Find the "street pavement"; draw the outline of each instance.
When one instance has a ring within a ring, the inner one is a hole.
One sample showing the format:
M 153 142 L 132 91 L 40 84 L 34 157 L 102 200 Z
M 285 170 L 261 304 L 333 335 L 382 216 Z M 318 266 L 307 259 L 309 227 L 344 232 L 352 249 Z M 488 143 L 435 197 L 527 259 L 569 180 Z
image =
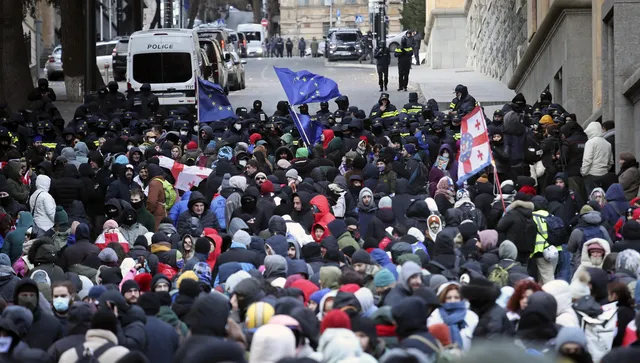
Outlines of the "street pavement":
M 348 96 L 351 104 L 363 109 L 368 114 L 373 105 L 377 103 L 380 94 L 375 66 L 369 67 L 348 68 L 342 65 L 348 62 L 335 62 L 327 63 L 324 58 L 307 58 L 295 57 L 291 58 L 248 58 L 245 66 L 246 78 L 246 89 L 238 91 L 232 91 L 229 96 L 229 100 L 234 108 L 243 106 L 251 109 L 254 100 L 261 100 L 266 113 L 270 115 L 275 112 L 278 101 L 287 99 L 273 68 L 274 66 L 290 68 L 295 71 L 304 70 L 330 78 L 337 82 L 341 93 Z M 392 69 L 390 69 L 390 82 L 388 86 L 391 101 L 399 110 L 408 100 L 408 93 L 419 89 L 410 87 L 409 92 L 397 91 L 397 81 L 392 80 Z M 67 102 L 55 102 L 65 120 L 71 119 L 78 104 Z M 66 101 L 66 93 L 63 80 L 59 82 L 50 82 L 50 85 L 56 93 L 60 101 Z M 309 104 L 310 113 L 315 113 L 319 108 L 319 104 Z M 119 88 L 122 93 L 126 88 L 126 82 L 119 82 Z M 337 107 L 335 103 L 331 102 L 330 109 L 334 111 Z

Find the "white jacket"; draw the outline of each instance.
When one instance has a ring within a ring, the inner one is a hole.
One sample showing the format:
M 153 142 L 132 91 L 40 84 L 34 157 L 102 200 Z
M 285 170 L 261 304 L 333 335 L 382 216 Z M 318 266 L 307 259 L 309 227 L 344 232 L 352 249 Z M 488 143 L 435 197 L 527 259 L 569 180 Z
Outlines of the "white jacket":
M 601 125 L 597 122 L 591 122 L 585 130 L 588 140 L 585 145 L 581 169 L 581 173 L 584 177 L 588 175 L 595 176 L 602 176 L 606 174 L 614 163 L 611 144 L 602 137 L 602 132 Z
M 472 341 L 474 331 L 479 321 L 479 317 L 471 310 L 467 309 L 467 312 L 464 319 L 466 327 L 459 331 L 463 342 L 463 347 L 459 347 L 465 351 L 470 349 Z M 435 309 L 427 319 L 427 328 L 435 324 L 444 324 L 444 322 L 439 311 L 439 309 Z
M 36 179 L 36 190 L 29 199 L 29 207 L 33 217 L 33 221 L 35 225 L 45 231 L 47 231 L 53 227 L 55 218 L 56 206 L 55 200 L 49 193 L 51 179 L 45 175 L 38 175 Z

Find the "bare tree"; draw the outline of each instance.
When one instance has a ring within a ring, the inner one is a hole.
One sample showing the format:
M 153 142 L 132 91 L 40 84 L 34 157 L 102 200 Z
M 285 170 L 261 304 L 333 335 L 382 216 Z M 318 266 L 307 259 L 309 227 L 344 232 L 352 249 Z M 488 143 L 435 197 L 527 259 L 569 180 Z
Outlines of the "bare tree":
M 194 22 L 199 10 L 201 2 L 200 0 L 192 0 L 191 5 L 189 9 L 188 16 L 188 23 L 187 28 L 193 28 Z

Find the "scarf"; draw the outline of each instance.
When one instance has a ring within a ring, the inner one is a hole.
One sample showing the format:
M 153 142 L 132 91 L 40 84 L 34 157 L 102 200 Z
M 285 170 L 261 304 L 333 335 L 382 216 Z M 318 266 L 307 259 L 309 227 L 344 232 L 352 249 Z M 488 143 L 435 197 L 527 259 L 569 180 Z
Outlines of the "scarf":
M 455 194 L 451 190 L 447 188 L 448 189 L 437 189 L 434 195 L 434 197 L 440 195 L 444 195 L 451 204 L 454 204 L 455 202 Z
M 467 311 L 466 305 L 464 301 L 459 301 L 461 302 L 447 303 L 443 304 L 439 310 L 441 316 L 444 323 L 449 326 L 452 342 L 456 343 L 459 347 L 463 347 L 463 343 L 460 330 L 467 326 L 465 319 Z

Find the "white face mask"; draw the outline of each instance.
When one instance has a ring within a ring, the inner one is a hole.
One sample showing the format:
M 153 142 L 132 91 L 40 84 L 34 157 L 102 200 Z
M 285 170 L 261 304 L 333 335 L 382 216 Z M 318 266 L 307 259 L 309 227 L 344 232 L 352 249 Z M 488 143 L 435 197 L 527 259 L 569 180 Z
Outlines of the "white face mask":
M 149 143 L 155 143 L 156 139 L 154 138 L 149 138 L 148 141 L 149 139 Z
M 194 132 L 195 132 L 197 133 L 199 129 L 199 126 L 198 125 L 194 125 L 193 128 Z
M 236 124 L 235 123 L 234 128 L 239 131 L 241 129 L 242 125 L 240 124 Z
M 8 353 L 12 343 L 12 337 L 10 336 L 6 336 L 8 337 L 0 337 L 0 353 Z
M 445 151 L 442 155 L 443 157 L 448 158 L 449 158 L 449 152 L 447 152 Z
M 242 167 L 246 166 L 247 162 L 246 160 L 240 160 L 239 163 L 239 165 L 243 166 Z
M 131 150 L 133 147 L 133 145 L 128 145 L 127 148 L 127 150 Z
M 180 131 L 180 135 L 184 136 L 188 135 L 188 131 Z

